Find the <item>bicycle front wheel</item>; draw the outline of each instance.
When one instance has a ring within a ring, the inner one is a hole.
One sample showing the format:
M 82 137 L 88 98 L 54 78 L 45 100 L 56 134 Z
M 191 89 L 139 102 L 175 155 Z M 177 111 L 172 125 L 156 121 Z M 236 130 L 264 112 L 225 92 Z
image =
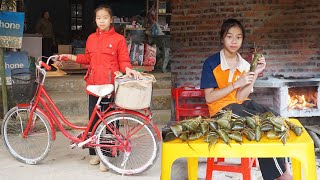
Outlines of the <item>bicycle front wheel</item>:
M 30 127 L 28 131 L 28 135 L 25 137 L 22 136 L 28 122 L 30 115 L 30 108 L 22 108 L 14 107 L 7 113 L 3 121 L 2 129 L 2 133 L 3 137 L 6 147 L 12 156 L 18 160 L 27 164 L 36 164 L 40 161 L 45 158 L 48 153 L 51 146 L 52 140 L 52 133 L 49 124 L 42 114 L 38 111 L 33 112 L 32 122 Z
M 109 149 L 97 146 L 95 147 L 96 151 L 102 162 L 106 165 L 112 170 L 120 174 L 130 175 L 134 175 L 139 174 L 147 170 L 152 167 L 156 160 L 158 156 L 159 150 L 159 142 L 156 136 L 154 129 L 148 124 L 144 124 L 145 120 L 144 120 L 139 117 L 128 114 L 117 114 L 109 117 L 105 119 L 107 124 L 112 127 L 115 131 L 117 136 L 124 141 L 128 142 L 127 143 L 126 147 L 130 146 L 130 152 L 126 152 L 126 150 L 121 150 L 117 149 L 117 154 L 112 153 L 111 147 Z M 99 127 L 97 129 L 96 134 L 98 139 L 96 143 L 99 144 L 104 144 L 112 142 L 116 146 L 120 144 L 118 140 L 116 139 L 114 134 L 110 134 L 107 127 L 104 123 L 100 123 Z

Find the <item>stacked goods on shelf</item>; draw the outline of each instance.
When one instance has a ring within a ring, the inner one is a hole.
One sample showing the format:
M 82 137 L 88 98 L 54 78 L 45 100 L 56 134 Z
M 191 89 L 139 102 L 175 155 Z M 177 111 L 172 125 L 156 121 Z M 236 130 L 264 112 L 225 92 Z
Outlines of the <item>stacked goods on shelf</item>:
M 135 43 L 131 45 L 130 56 L 131 64 L 134 66 L 141 66 L 143 64 L 144 50 L 144 44 L 142 43 Z
M 152 45 L 152 46 L 148 44 L 145 44 L 145 49 L 144 58 L 143 65 L 146 66 L 154 66 L 156 62 L 156 45 Z
M 131 63 L 134 67 L 136 70 L 143 71 L 151 71 L 153 70 L 156 63 L 156 54 L 157 50 L 156 45 L 152 45 L 140 43 L 136 43 L 130 40 L 127 40 L 127 44 L 130 58 Z

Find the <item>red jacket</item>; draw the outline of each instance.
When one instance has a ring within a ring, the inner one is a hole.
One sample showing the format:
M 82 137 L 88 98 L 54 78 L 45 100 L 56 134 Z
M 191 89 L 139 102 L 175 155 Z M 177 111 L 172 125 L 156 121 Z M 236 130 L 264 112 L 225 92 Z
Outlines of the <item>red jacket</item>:
M 90 64 L 85 77 L 86 85 L 99 85 L 103 84 L 114 83 L 114 76 L 113 72 L 118 71 L 125 72 L 126 67 L 132 68 L 132 65 L 131 65 L 126 42 L 125 38 L 121 35 L 115 32 L 113 27 L 108 31 L 101 31 L 98 27 L 96 32 L 91 34 L 88 38 L 86 44 L 86 49 L 85 54 L 81 54 L 77 55 L 76 63 L 85 64 Z

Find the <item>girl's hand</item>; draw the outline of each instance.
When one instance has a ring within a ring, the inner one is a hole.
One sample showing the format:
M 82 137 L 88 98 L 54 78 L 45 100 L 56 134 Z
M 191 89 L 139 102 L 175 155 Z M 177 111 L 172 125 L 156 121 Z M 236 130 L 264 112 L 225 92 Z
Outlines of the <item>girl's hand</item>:
M 234 84 L 236 88 L 240 88 L 245 86 L 253 82 L 254 78 L 255 72 L 249 72 L 245 74 L 240 77 Z
M 266 66 L 266 63 L 265 58 L 263 55 L 261 58 L 260 57 L 256 68 L 254 72 L 257 74 L 258 74 L 262 73 Z
M 72 54 L 61 54 L 58 56 L 65 58 L 67 58 L 69 60 L 76 61 L 76 56 Z
M 132 78 L 137 79 L 141 79 L 142 77 L 143 76 L 139 73 L 141 72 L 139 72 L 127 67 L 126 70 L 126 75 L 127 75 Z
M 116 71 L 114 72 L 115 76 L 116 77 L 121 77 L 123 75 L 120 71 Z

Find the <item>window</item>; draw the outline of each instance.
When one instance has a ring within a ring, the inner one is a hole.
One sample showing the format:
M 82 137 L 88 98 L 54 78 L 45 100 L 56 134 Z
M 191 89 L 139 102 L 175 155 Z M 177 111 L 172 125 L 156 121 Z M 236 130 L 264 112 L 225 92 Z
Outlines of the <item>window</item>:
M 74 31 L 82 30 L 82 3 L 81 3 L 78 1 L 73 1 L 71 5 L 71 30 Z

